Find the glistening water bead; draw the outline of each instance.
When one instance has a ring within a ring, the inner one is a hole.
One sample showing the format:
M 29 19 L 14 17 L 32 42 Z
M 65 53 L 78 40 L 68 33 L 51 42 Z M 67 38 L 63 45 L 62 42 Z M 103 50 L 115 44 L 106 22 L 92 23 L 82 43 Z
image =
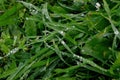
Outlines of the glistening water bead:
M 119 34 L 119 31 L 117 30 L 113 33 L 117 35 Z
M 83 13 L 82 12 L 81 17 L 84 17 L 86 15 Z
M 24 19 L 29 20 L 29 18 L 27 17 Z
M 64 45 L 66 43 L 63 41 L 60 42 Z
M 99 11 L 99 10 L 101 6 L 99 2 L 98 1 L 95 5 L 95 6 L 97 10 L 95 11 Z
M 60 34 L 64 36 L 66 34 L 62 31 L 59 31 Z
M 86 51 L 82 49 L 81 52 L 85 52 Z
M 31 14 L 35 14 L 34 15 L 38 13 L 38 11 L 37 10 L 33 10 L 32 9 Z

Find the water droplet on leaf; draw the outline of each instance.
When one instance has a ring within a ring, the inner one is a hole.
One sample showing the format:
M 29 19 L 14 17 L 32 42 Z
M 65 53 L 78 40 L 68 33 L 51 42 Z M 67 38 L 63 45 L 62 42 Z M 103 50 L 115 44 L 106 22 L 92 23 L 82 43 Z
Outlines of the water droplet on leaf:
M 114 33 L 114 34 L 118 35 L 119 33 L 120 32 L 116 30 Z

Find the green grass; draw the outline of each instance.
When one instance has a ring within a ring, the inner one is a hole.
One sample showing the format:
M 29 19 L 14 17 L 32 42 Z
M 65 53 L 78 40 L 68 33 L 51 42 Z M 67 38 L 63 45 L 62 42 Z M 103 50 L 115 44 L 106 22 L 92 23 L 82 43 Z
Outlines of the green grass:
M 120 15 L 119 11 L 120 1 L 118 0 L 60 0 L 26 0 L 22 1 L 18 0 L 0 0 L 0 80 L 119 80 L 120 78 L 120 31 L 119 33 L 120 27 L 119 21 Z M 96 7 L 96 2 L 100 2 L 100 6 Z

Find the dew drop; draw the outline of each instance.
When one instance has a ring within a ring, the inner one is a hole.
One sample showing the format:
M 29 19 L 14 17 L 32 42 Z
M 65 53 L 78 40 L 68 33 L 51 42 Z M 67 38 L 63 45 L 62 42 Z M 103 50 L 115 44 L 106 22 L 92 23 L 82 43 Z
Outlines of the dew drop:
M 27 18 L 26 16 L 26 20 L 29 20 L 28 16 Z
M 33 10 L 32 9 L 31 14 L 35 14 L 34 15 L 38 13 L 38 11 L 37 10 Z
M 32 12 L 35 12 L 35 10 L 32 10 Z
M 10 52 L 14 54 L 15 53 L 20 49 L 16 48 L 11 51 Z
M 95 7 L 98 9 L 95 11 L 99 11 L 99 10 L 101 6 L 99 2 L 98 1 L 95 5 Z
M 32 12 L 32 9 L 28 10 L 31 12 Z
M 0 57 L 0 60 L 4 58 L 2 57 Z
M 14 48 L 16 49 L 12 49 L 6 56 L 9 56 L 10 54 L 14 54 L 20 49 L 18 48 Z
M 117 71 L 120 71 L 120 68 L 117 68 Z
M 82 13 L 81 16 L 84 17 L 86 15 Z
M 116 30 L 114 33 L 114 34 L 118 35 L 119 33 L 120 32 Z
M 60 42 L 64 45 L 66 43 L 63 41 Z
M 66 31 L 70 29 L 68 28 L 66 28 Z
M 89 38 L 87 39 L 90 41 L 93 39 Z
M 98 1 L 95 5 L 95 6 L 97 9 L 101 7 L 99 6 L 101 6 L 99 2 Z
M 59 31 L 60 34 L 64 36 L 66 34 L 62 31 Z
M 82 63 L 83 59 L 82 56 L 81 58 L 80 56 L 79 59 Z
M 76 62 L 78 66 L 79 64 L 81 63 L 77 61 L 78 62 Z
M 46 16 L 47 19 L 50 19 L 48 18 L 50 17 Z
M 72 28 L 75 28 L 75 26 L 72 26 Z
M 86 51 L 82 49 L 81 52 L 85 52 Z
M 75 53 L 74 55 L 73 53 L 73 57 L 76 57 Z

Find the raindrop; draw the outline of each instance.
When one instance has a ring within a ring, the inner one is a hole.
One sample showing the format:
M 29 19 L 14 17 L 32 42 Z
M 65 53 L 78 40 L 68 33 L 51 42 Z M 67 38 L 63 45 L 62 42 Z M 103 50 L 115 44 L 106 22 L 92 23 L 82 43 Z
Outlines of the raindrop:
M 72 28 L 75 28 L 75 26 L 72 26 Z
M 78 66 L 79 64 L 81 63 L 77 61 L 78 62 L 76 62 Z
M 81 57 L 79 57 L 80 62 L 84 61 L 83 60 L 83 58 Z
M 31 14 L 35 14 L 34 15 L 38 13 L 38 11 L 37 10 L 33 10 L 32 9 Z
M 73 57 L 79 59 L 80 63 L 81 62 L 83 61 L 83 58 L 75 54 L 74 53 Z
M 70 29 L 68 28 L 66 28 L 66 31 Z
M 77 55 L 76 56 L 77 58 L 81 58 Z
M 65 32 L 61 31 L 59 32 L 62 34 Z
M 66 43 L 63 41 L 60 42 L 64 45 Z
M 86 51 L 82 49 L 81 52 L 85 52 Z
M 76 57 L 75 53 L 74 55 L 73 53 L 73 57 Z
M 95 6 L 96 8 L 100 8 L 100 6 L 101 6 L 99 2 L 97 2 Z
M 86 15 L 82 13 L 81 16 L 84 17 Z
M 120 68 L 117 68 L 117 71 L 120 71 Z
M 93 39 L 89 38 L 88 37 L 88 41 L 91 41 Z
M 59 31 L 60 34 L 64 36 L 66 34 L 62 31 Z
M 119 33 L 120 32 L 116 30 L 114 33 L 114 34 L 118 35 Z
M 28 10 L 31 12 L 32 12 L 32 9 Z
M 49 19 L 48 15 L 47 17 L 46 15 L 46 19 Z
M 32 10 L 32 12 L 35 12 L 35 10 Z
M 9 52 L 13 54 L 16 53 L 18 50 L 18 48 L 16 48 L 12 50 Z
M 99 2 L 98 1 L 95 5 L 95 7 L 98 9 L 95 11 L 99 11 L 99 10 L 101 6 Z
M 10 54 L 14 54 L 20 49 L 18 48 L 14 48 L 16 49 L 12 49 L 6 56 L 9 56 Z
M 78 58 L 79 58 L 79 56 L 75 54 L 74 53 L 73 57 Z
M 29 20 L 28 16 L 27 18 L 26 16 L 26 20 Z
M 2 57 L 0 57 L 0 60 L 4 58 Z

